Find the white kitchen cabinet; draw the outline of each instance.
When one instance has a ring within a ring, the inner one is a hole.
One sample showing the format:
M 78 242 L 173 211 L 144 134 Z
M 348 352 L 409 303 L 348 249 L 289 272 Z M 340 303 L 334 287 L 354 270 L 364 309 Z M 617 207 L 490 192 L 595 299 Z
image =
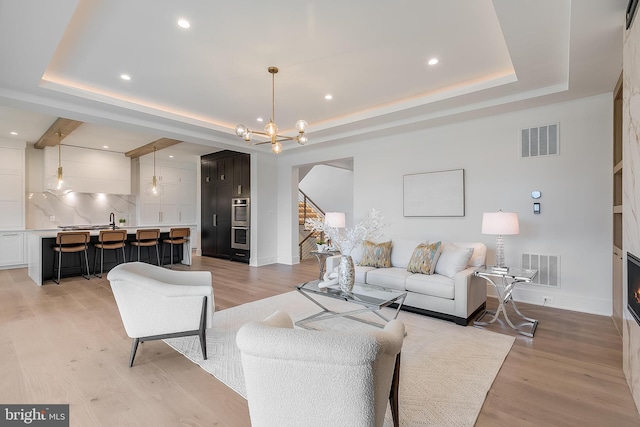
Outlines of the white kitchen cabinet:
M 25 144 L 8 141 L 0 140 L 0 181 L 3 185 L 0 185 L 0 229 L 24 229 L 25 213 Z
M 26 263 L 25 250 L 25 233 L 21 231 L 6 231 L 4 232 L 0 232 L 0 268 L 13 267 L 24 264 Z
M 89 149 L 62 145 L 60 156 L 63 176 L 70 179 L 72 183 L 72 191 L 82 193 L 100 193 L 126 195 L 131 194 L 131 160 L 121 153 Z M 56 174 L 59 162 L 58 147 L 45 147 L 44 162 L 44 186 L 49 177 Z
M 196 222 L 196 175 L 195 164 L 192 169 L 156 165 L 155 169 L 157 184 L 161 190 L 159 196 L 151 196 L 148 191 L 154 174 L 153 165 L 145 164 L 140 164 L 140 198 L 139 211 L 140 225 L 185 224 L 192 224 Z

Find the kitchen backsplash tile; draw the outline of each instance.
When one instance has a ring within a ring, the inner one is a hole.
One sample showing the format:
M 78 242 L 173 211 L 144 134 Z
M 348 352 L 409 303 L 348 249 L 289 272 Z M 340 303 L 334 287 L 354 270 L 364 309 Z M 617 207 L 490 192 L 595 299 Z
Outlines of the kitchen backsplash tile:
M 58 196 L 46 193 L 26 193 L 26 229 L 49 229 L 56 228 L 61 225 L 89 225 L 108 224 L 111 211 L 115 214 L 116 222 L 120 219 L 126 219 L 126 226 L 136 226 L 136 211 L 135 196 L 125 195 L 82 193 L 72 193 L 62 196 Z

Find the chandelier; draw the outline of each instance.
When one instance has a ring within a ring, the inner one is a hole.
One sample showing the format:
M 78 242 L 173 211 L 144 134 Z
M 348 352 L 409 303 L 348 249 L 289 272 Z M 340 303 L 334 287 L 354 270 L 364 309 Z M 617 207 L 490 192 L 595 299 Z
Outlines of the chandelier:
M 279 154 L 282 150 L 282 141 L 296 141 L 303 146 L 308 140 L 306 133 L 308 123 L 304 120 L 299 120 L 295 123 L 295 127 L 298 132 L 296 136 L 292 137 L 288 136 L 278 135 L 278 128 L 274 120 L 275 100 L 275 74 L 279 71 L 277 67 L 268 67 L 268 71 L 272 76 L 272 114 L 269 122 L 265 127 L 263 132 L 250 130 L 247 126 L 240 124 L 236 126 L 236 135 L 242 138 L 250 144 L 253 134 L 269 137 L 269 141 L 253 143 L 253 145 L 258 145 L 267 143 L 271 143 L 272 152 Z

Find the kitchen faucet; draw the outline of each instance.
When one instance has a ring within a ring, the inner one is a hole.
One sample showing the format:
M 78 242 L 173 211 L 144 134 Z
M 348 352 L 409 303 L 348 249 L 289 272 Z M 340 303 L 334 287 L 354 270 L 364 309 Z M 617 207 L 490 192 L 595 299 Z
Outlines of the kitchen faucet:
M 114 230 L 116 229 L 115 219 L 115 215 L 112 211 L 109 218 L 111 228 Z

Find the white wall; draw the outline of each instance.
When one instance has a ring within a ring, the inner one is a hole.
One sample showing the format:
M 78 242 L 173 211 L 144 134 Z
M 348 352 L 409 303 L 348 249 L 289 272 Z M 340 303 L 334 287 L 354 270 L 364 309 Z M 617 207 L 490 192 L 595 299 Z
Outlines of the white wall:
M 611 315 L 611 255 L 612 223 L 611 216 L 612 186 L 611 182 L 612 94 L 606 94 L 576 101 L 494 116 L 441 127 L 350 143 L 338 144 L 322 149 L 285 151 L 278 159 L 279 232 L 278 261 L 284 263 L 297 262 L 292 236 L 297 234 L 292 204 L 291 172 L 296 166 L 336 158 L 354 157 L 354 211 L 357 222 L 372 208 L 378 209 L 390 224 L 386 234 L 390 237 L 420 236 L 431 240 L 482 241 L 489 247 L 488 263 L 494 262 L 495 237 L 480 234 L 482 212 L 501 210 L 518 212 L 520 218 L 521 235 L 505 237 L 506 263 L 520 267 L 521 253 L 559 255 L 561 259 L 561 287 L 556 289 L 540 286 L 521 287 L 515 295 L 518 300 L 541 304 L 543 295 L 553 297 L 553 306 L 607 315 Z M 402 181 L 405 174 L 458 169 L 465 169 L 465 216 L 454 218 L 404 218 L 402 212 Z M 522 160 L 519 155 L 520 129 L 560 122 L 560 155 Z M 541 190 L 542 214 L 533 215 L 531 190 Z
M 321 208 L 325 212 L 345 212 L 348 226 L 353 226 L 353 171 L 325 165 L 316 165 L 311 170 L 302 180 L 299 184 L 299 188 Z
M 278 197 L 276 185 L 277 179 L 277 157 L 271 154 L 255 153 L 251 155 L 251 209 L 250 266 L 256 266 L 277 263 L 278 228 Z

